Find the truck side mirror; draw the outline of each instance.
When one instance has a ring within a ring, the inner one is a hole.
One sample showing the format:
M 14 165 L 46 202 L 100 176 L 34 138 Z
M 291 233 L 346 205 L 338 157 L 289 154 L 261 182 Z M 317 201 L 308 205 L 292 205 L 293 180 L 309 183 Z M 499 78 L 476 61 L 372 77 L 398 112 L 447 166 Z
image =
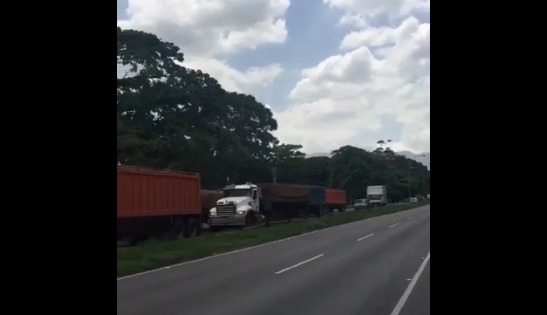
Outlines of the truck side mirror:
M 253 198 L 252 196 L 253 200 L 255 200 L 257 199 L 257 190 L 253 190 Z

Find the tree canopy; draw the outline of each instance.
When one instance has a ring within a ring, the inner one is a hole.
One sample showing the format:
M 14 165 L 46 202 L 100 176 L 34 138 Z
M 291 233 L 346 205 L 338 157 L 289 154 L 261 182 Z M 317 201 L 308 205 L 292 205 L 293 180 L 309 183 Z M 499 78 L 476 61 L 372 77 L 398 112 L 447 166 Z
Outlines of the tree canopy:
M 365 197 L 365 188 L 369 185 L 387 185 L 390 200 L 397 201 L 408 197 L 409 191 L 413 195 L 427 193 L 430 186 L 430 173 L 425 165 L 395 153 L 389 147 L 389 142 L 379 141 L 379 148 L 372 152 L 351 146 L 345 146 L 333 151 L 331 157 L 306 157 L 299 144 L 282 144 L 272 133 L 279 128 L 271 110 L 252 96 L 224 90 L 217 80 L 202 71 L 189 69 L 184 66 L 184 56 L 174 44 L 163 41 L 153 34 L 132 30 L 123 30 L 117 26 L 117 163 L 201 173 L 203 189 L 217 189 L 229 182 L 269 182 L 286 183 L 316 185 L 347 190 L 349 201 Z

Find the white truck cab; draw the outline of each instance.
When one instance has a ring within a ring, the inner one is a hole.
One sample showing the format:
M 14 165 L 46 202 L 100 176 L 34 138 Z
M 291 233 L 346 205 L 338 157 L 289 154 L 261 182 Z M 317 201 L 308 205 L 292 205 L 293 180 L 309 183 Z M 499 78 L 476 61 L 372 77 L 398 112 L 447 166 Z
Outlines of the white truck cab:
M 243 228 L 248 225 L 253 225 L 257 223 L 259 217 L 260 201 L 261 196 L 260 189 L 257 185 L 250 183 L 246 183 L 242 185 L 229 185 L 223 188 L 224 197 L 218 200 L 215 207 L 209 210 L 209 219 L 208 224 L 213 231 L 225 226 L 235 226 Z

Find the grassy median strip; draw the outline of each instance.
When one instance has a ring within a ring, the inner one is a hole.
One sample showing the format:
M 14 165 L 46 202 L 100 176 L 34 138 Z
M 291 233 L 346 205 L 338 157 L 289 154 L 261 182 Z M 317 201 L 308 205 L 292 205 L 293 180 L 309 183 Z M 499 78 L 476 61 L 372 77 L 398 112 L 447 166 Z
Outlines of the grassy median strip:
M 184 239 L 169 241 L 150 241 L 134 247 L 117 248 L 117 277 L 123 276 L 190 260 L 206 257 L 212 255 L 261 244 L 329 227 L 410 209 L 424 204 L 420 203 L 414 204 L 406 204 L 390 205 L 378 208 L 362 210 L 330 215 L 319 218 L 311 218 L 307 220 L 300 219 L 292 221 L 288 224 L 273 224 L 272 226 L 233 232 L 207 235 L 198 238 Z

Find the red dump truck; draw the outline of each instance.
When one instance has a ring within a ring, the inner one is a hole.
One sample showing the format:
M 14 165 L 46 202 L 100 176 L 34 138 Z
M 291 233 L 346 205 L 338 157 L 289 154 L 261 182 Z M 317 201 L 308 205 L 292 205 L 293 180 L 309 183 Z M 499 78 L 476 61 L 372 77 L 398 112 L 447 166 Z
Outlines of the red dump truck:
M 125 241 L 131 244 L 152 236 L 161 236 L 171 238 L 200 236 L 202 227 L 202 210 L 200 186 L 200 174 L 126 166 L 117 166 L 117 239 Z
M 346 196 L 346 192 L 345 190 L 335 189 L 331 189 L 327 188 L 326 191 L 326 202 L 329 208 L 329 212 L 331 212 L 337 209 L 341 212 L 345 212 L 345 211 L 347 204 Z

